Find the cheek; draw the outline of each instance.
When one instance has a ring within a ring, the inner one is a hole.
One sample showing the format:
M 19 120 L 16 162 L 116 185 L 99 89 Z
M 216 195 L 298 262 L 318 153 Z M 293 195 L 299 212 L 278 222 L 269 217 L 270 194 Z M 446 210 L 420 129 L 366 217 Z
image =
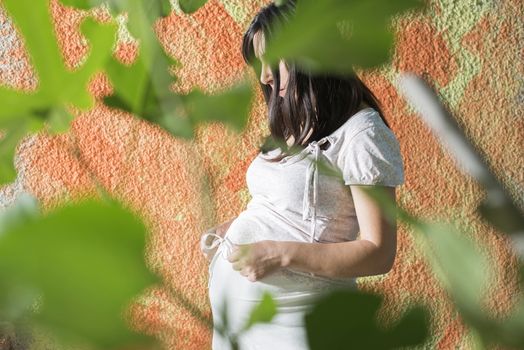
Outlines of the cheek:
M 284 63 L 281 60 L 279 68 L 279 72 L 282 83 L 286 83 L 289 77 L 289 73 Z M 284 86 L 286 85 L 284 84 L 283 84 Z
M 286 85 L 287 87 L 287 83 L 289 79 L 289 75 L 288 74 L 284 74 L 283 79 L 282 78 L 285 87 Z

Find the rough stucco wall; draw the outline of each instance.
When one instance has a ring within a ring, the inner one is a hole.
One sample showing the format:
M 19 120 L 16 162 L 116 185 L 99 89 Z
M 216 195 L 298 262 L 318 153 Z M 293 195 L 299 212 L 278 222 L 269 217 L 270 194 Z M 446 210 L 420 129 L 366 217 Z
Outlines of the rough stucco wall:
M 482 150 L 520 205 L 524 207 L 524 163 L 522 155 L 524 135 L 524 4 L 521 0 L 433 0 L 426 14 L 399 18 L 395 23 L 398 42 L 391 65 L 377 71 L 363 73 L 363 77 L 384 104 L 386 116 L 399 140 L 405 163 L 406 183 L 397 190 L 399 202 L 415 214 L 430 218 L 448 218 L 457 221 L 491 258 L 498 272 L 485 305 L 501 318 L 512 307 L 517 286 L 516 259 L 509 250 L 507 238 L 481 222 L 474 210 L 484 194 L 479 186 L 459 172 L 431 134 L 396 91 L 395 80 L 400 71 L 413 71 L 426 77 L 438 90 L 476 145 Z M 163 130 L 124 113 L 116 113 L 99 104 L 92 110 L 78 115 L 68 134 L 52 137 L 41 134 L 26 137 L 17 149 L 16 164 L 19 175 L 15 182 L 0 189 L 0 206 L 8 206 L 22 190 L 34 194 L 47 210 L 65 200 L 95 194 L 95 179 L 111 193 L 125 201 L 140 213 L 151 231 L 151 242 L 148 248 L 148 264 L 174 289 L 210 316 L 207 294 L 207 264 L 197 248 L 200 234 L 216 220 L 220 223 L 238 215 L 250 199 L 245 182 L 246 168 L 257 153 L 256 146 L 266 127 L 263 99 L 259 92 L 247 129 L 239 135 L 217 123 L 201 126 L 194 141 L 177 140 Z M 187 93 L 194 85 L 211 92 L 227 86 L 241 77 L 244 67 L 239 48 L 243 32 L 256 10 L 268 0 L 211 0 L 192 16 L 184 15 L 175 4 L 171 16 L 158 22 L 157 31 L 168 52 L 183 63 L 175 90 Z M 398 254 L 392 271 L 386 275 L 359 278 L 359 286 L 363 290 L 380 293 L 386 297 L 380 316 L 388 323 L 395 322 L 412 303 L 422 303 L 430 307 L 432 318 L 432 337 L 424 347 L 434 349 L 471 348 L 471 340 L 459 317 L 429 269 L 409 230 L 400 224 L 398 234 Z M 211 332 L 199 323 L 168 290 L 155 289 L 143 293 L 143 303 L 134 307 L 135 327 L 158 337 L 168 349 L 204 349 L 210 346 Z M 20 40 L 5 13 L 0 11 L 0 82 L 22 89 L 34 89 L 36 81 Z M 50 8 L 67 66 L 74 67 L 89 50 L 78 30 L 78 22 L 84 13 L 64 7 L 52 0 Z M 121 29 L 115 55 L 129 63 L 136 54 L 137 44 Z M 102 97 L 112 90 L 104 75 L 98 75 L 89 87 L 95 96 Z M 201 194 L 200 174 L 209 176 L 212 199 Z M 76 138 L 81 158 L 73 155 Z M 96 15 L 102 21 L 109 18 L 99 10 Z

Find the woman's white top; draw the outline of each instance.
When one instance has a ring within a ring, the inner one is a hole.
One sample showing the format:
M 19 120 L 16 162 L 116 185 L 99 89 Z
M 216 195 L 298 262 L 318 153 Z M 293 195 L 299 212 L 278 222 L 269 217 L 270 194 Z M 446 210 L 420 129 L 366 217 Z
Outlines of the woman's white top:
M 290 269 L 282 269 L 255 282 L 251 282 L 232 267 L 227 260 L 228 246 L 232 244 L 244 244 L 267 240 L 329 243 L 355 240 L 359 232 L 359 226 L 349 185 L 372 185 L 397 186 L 404 183 L 403 163 L 397 138 L 373 108 L 366 108 L 356 113 L 331 134 L 311 143 L 301 151 L 278 162 L 266 162 L 264 153 L 259 153 L 249 166 L 246 175 L 247 186 L 252 198 L 247 207 L 231 224 L 219 249 L 210 264 L 209 291 L 215 324 L 219 316 L 220 300 L 227 298 L 232 311 L 230 322 L 241 324 L 248 316 L 250 307 L 259 300 L 263 291 L 271 292 L 286 318 L 281 320 L 279 327 L 289 325 L 291 315 L 296 314 L 294 323 L 300 322 L 302 313 L 312 302 L 312 296 L 338 286 L 356 288 L 356 278 L 330 278 Z M 256 330 L 267 329 L 266 335 L 271 337 L 272 350 L 279 349 L 275 325 L 255 325 Z M 229 348 L 225 345 L 218 345 L 218 333 L 214 332 L 213 349 Z M 244 337 L 244 346 L 250 347 L 250 337 Z M 280 152 L 276 149 L 267 153 L 268 158 Z M 295 341 L 292 348 L 302 349 Z M 323 164 L 332 171 L 324 171 Z M 286 333 L 289 340 L 288 328 L 282 334 Z M 247 301 L 245 307 L 239 306 Z

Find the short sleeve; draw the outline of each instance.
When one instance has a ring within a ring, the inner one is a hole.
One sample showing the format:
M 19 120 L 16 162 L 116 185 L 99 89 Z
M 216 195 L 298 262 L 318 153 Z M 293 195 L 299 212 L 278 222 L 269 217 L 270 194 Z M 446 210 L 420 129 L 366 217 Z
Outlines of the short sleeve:
M 355 185 L 359 184 L 366 185 L 398 186 L 404 183 L 404 176 L 403 161 L 401 155 L 399 143 L 393 132 L 386 125 L 375 125 L 364 129 L 358 132 L 349 139 L 344 139 L 337 158 L 337 164 L 342 172 L 343 180 L 346 185 Z

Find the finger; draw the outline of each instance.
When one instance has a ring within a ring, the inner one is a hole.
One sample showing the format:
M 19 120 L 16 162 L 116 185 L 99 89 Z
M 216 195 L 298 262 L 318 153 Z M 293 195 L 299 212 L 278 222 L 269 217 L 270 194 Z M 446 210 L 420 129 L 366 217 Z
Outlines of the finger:
M 241 274 L 246 277 L 253 276 L 251 277 L 256 277 L 256 273 L 253 267 L 249 266 L 244 266 L 241 270 Z
M 233 263 L 239 260 L 239 254 L 237 252 L 234 252 L 230 253 L 227 259 L 229 262 Z
M 228 257 L 228 261 L 233 262 L 239 260 L 242 255 L 242 251 L 239 247 L 238 245 L 234 245 Z
M 250 281 L 252 282 L 256 281 L 256 274 L 251 270 L 253 269 L 244 269 L 241 271 L 241 275 L 245 277 Z

